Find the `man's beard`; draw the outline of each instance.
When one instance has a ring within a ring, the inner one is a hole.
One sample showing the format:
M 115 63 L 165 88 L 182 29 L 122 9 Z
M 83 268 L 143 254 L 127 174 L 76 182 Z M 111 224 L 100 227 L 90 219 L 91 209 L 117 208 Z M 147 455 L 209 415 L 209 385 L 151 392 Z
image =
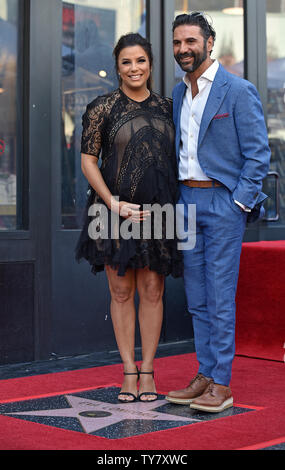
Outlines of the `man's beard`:
M 176 54 L 175 59 L 182 70 L 188 73 L 191 73 L 198 69 L 202 63 L 206 60 L 207 56 L 207 52 L 206 43 L 204 46 L 203 53 L 199 53 L 197 54 L 193 53 L 185 54 Z M 194 60 L 192 64 L 184 64 L 182 63 L 184 59 L 188 59 L 186 58 L 194 58 Z

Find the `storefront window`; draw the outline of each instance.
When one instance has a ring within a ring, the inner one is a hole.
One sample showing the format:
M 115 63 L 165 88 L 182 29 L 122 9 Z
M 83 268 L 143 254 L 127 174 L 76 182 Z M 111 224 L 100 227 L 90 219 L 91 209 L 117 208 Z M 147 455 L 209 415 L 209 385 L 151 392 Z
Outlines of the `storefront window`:
M 272 153 L 271 162 L 271 170 L 277 173 L 279 177 L 279 187 L 280 191 L 279 202 L 279 220 L 272 223 L 279 224 L 285 224 L 285 44 L 284 40 L 285 18 L 285 4 L 284 0 L 267 0 L 267 15 L 266 19 L 267 27 L 267 79 L 268 89 L 267 122 L 268 126 L 269 140 Z
M 63 1 L 62 69 L 62 214 L 62 229 L 76 229 L 80 227 L 82 211 L 86 201 L 87 182 L 81 171 L 80 150 L 82 127 L 82 115 L 86 109 L 86 105 L 98 96 L 109 92 L 118 86 L 112 54 L 113 48 L 120 36 L 129 32 L 138 32 L 146 37 L 146 11 L 145 0 L 85 0 Z
M 17 163 L 18 147 L 19 143 L 17 137 L 17 101 L 18 97 L 17 88 L 18 64 L 18 0 L 0 0 L 0 107 L 1 111 L 0 116 L 0 230 L 13 230 L 21 228 L 17 211 L 17 171 L 18 167 Z
M 244 43 L 243 0 L 176 0 L 175 9 L 175 16 L 185 12 L 189 13 L 192 11 L 200 11 L 205 13 L 209 22 L 212 24 L 217 34 L 212 56 L 213 59 L 216 59 L 230 72 L 240 76 L 244 76 Z M 176 63 L 175 74 L 176 82 L 180 81 L 184 74 Z

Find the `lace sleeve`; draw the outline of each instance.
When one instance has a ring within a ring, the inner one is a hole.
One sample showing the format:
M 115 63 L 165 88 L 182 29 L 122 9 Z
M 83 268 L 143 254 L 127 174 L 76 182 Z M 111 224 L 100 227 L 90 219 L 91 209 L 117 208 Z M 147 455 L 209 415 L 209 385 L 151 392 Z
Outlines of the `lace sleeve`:
M 166 97 L 166 101 L 169 108 L 169 111 L 172 117 L 173 107 L 173 100 L 170 98 Z
M 171 117 L 172 115 L 173 105 L 173 101 L 171 98 L 162 96 L 156 93 L 153 93 L 156 97 L 159 105 L 164 113 L 166 113 L 170 114 Z
M 83 127 L 81 143 L 81 153 L 92 155 L 98 158 L 100 154 L 102 142 L 102 129 L 104 124 L 105 114 L 105 107 L 101 97 L 98 97 L 91 103 L 87 105 L 86 111 L 82 117 L 82 125 Z

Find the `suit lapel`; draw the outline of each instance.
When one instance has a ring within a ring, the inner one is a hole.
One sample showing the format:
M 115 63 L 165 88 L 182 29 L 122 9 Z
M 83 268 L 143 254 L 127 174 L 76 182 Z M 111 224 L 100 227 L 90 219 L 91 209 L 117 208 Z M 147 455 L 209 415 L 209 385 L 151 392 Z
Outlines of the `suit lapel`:
M 182 82 L 178 92 L 177 94 L 177 98 L 174 100 L 175 106 L 175 111 L 174 120 L 178 128 L 178 125 L 180 130 L 180 122 L 181 110 L 184 94 L 185 94 L 186 86 L 184 82 Z
M 225 95 L 230 87 L 230 84 L 227 78 L 225 71 L 221 65 L 220 65 L 212 85 L 211 89 L 204 111 L 201 122 L 199 135 L 198 142 L 198 146 L 200 145 L 204 137 L 210 123 L 213 118 L 216 114 L 221 105 Z
M 180 121 L 181 115 L 181 111 L 183 100 L 184 95 L 186 90 L 186 84 L 183 82 L 181 82 L 181 86 L 179 86 L 179 90 L 175 99 L 174 100 L 175 107 L 174 112 L 174 117 L 173 115 L 175 125 L 176 127 L 176 152 L 177 160 L 179 157 L 179 151 L 181 134 Z

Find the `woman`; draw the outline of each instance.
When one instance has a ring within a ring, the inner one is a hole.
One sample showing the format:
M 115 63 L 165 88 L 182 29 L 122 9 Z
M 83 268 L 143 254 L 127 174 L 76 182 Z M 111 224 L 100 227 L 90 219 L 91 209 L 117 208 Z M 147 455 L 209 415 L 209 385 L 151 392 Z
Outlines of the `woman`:
M 164 217 L 162 227 L 163 239 L 143 238 L 142 222 L 153 216 L 148 210 L 143 210 L 142 204 L 176 204 L 176 164 L 174 150 L 174 129 L 171 117 L 171 100 L 163 98 L 151 91 L 151 73 L 153 58 L 150 44 L 138 34 L 129 34 L 120 38 L 114 50 L 114 54 L 120 87 L 110 94 L 98 97 L 88 105 L 83 117 L 82 152 L 82 170 L 89 183 L 89 197 L 87 208 L 96 203 L 94 223 L 98 232 L 111 220 L 111 215 L 118 214 L 119 226 L 115 226 L 117 237 L 108 225 L 108 237 L 89 237 L 91 218 L 87 216 L 76 250 L 76 259 L 85 258 L 91 264 L 93 273 L 106 270 L 111 296 L 111 315 L 116 339 L 124 367 L 124 380 L 118 398 L 122 402 L 139 401 L 152 401 L 157 399 L 153 368 L 153 362 L 160 336 L 163 314 L 164 276 L 171 274 L 175 277 L 182 276 L 182 259 L 175 240 L 165 238 L 166 222 Z M 142 347 L 142 364 L 139 372 L 135 362 L 135 312 L 134 297 L 137 288 L 140 300 L 138 313 Z M 123 237 L 119 229 L 126 220 L 139 225 L 140 237 Z M 98 167 L 99 154 L 102 150 L 102 166 Z M 136 384 L 140 380 L 138 395 Z

